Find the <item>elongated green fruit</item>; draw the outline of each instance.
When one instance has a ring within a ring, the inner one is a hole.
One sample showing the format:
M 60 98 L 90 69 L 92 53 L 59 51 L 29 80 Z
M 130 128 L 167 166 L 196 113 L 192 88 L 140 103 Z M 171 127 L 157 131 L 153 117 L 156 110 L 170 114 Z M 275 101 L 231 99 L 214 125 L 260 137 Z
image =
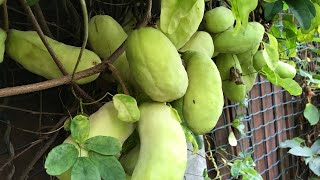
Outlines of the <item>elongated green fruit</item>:
M 208 32 L 213 33 L 220 33 L 228 29 L 233 26 L 235 19 L 233 14 L 231 10 L 223 6 L 220 6 L 206 12 L 204 16 L 205 25 Z
M 140 149 L 139 158 L 132 175 L 132 180 L 179 180 L 183 179 L 187 161 L 187 147 L 185 135 L 175 113 L 173 112 L 171 107 L 167 106 L 163 103 L 145 103 L 140 106 L 141 117 L 138 123 L 138 130 L 141 144 Z
M 291 79 L 295 77 L 296 73 L 296 69 L 291 65 L 287 63 L 280 61 L 278 61 L 275 67 L 275 72 L 282 78 L 289 78 Z
M 247 27 L 241 27 L 241 28 L 240 32 L 235 32 L 234 29 L 229 29 L 226 31 L 217 35 L 213 38 L 214 41 L 215 51 L 222 53 L 238 54 L 243 53 L 249 50 L 254 48 L 259 43 L 260 43 L 263 37 L 264 32 L 264 28 L 260 23 L 256 22 L 250 22 Z
M 179 55 L 175 47 L 165 35 L 156 29 L 148 27 L 149 28 L 143 28 L 133 31 L 126 41 L 126 45 L 127 57 L 133 77 L 141 88 L 152 100 L 162 102 L 169 102 L 179 98 L 185 94 L 188 84 L 188 79 L 186 71 L 183 66 Z
M 197 31 L 191 38 L 179 51 L 181 52 L 185 52 L 190 50 L 192 51 L 196 51 L 207 54 L 210 57 L 212 57 L 214 52 L 214 46 L 212 38 L 210 34 L 204 31 Z
M 138 144 L 127 154 L 126 154 L 120 158 L 120 162 L 123 167 L 125 171 L 128 175 L 132 175 L 132 174 L 134 170 L 139 157 L 140 149 L 140 145 Z
M 188 52 L 182 55 L 187 63 L 187 71 L 189 79 L 189 85 L 186 93 L 184 97 L 183 106 L 183 113 L 184 119 L 192 131 L 197 134 L 203 134 L 207 133 L 214 128 L 222 112 L 224 102 L 222 88 L 222 84 L 220 75 L 219 71 L 214 63 L 209 56 L 205 54 L 197 52 Z
M 4 58 L 5 46 L 5 42 L 7 37 L 7 33 L 2 29 L 0 27 L 0 63 L 2 63 Z
M 191 37 L 197 30 L 202 20 L 204 13 L 204 8 L 205 4 L 203 0 L 183 0 L 185 1 L 177 0 L 161 0 L 160 30 L 170 39 L 177 49 L 179 49 L 184 46 L 184 45 Z
M 12 29 L 8 34 L 8 37 L 6 49 L 7 54 L 13 59 L 19 63 L 26 69 L 31 72 L 44 77 L 48 79 L 52 79 L 57 78 L 63 76 L 38 35 L 35 31 L 21 31 Z M 81 47 L 76 47 L 64 44 L 48 37 L 46 37 L 49 43 L 56 54 L 61 63 L 70 75 L 73 71 L 75 66 L 80 52 Z M 101 62 L 100 58 L 93 52 L 85 49 L 83 52 L 82 57 L 77 69 L 77 72 L 93 67 Z M 95 80 L 100 74 L 96 74 L 76 81 L 79 84 L 83 84 L 91 82 Z
M 222 87 L 224 95 L 225 96 L 230 100 L 234 102 L 240 102 L 245 99 L 246 93 L 246 86 L 244 85 L 242 77 L 241 78 L 242 73 L 242 69 L 240 65 L 239 61 L 236 55 L 230 54 L 219 54 L 216 59 L 216 64 L 221 76 L 222 82 Z

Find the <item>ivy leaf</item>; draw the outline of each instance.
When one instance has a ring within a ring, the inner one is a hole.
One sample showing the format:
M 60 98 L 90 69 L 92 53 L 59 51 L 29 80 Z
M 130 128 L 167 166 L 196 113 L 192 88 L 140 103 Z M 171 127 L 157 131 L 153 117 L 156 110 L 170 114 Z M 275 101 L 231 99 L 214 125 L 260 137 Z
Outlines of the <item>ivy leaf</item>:
M 271 69 L 266 65 L 264 66 L 263 67 L 261 72 L 272 84 L 277 85 L 282 87 L 286 90 L 292 95 L 296 96 L 301 94 L 302 93 L 302 89 L 298 83 L 292 79 L 288 78 L 283 79 Z
M 283 142 L 281 142 L 279 147 L 282 148 L 289 148 L 300 147 L 301 143 L 301 142 L 294 140 L 296 139 L 290 139 L 292 140 L 287 140 Z
M 45 166 L 46 172 L 50 175 L 54 176 L 59 175 L 63 173 L 69 169 L 76 162 L 78 155 L 79 157 L 79 152 L 77 148 L 74 145 L 65 143 L 58 146 L 57 146 L 50 151 L 47 158 L 46 157 Z
M 282 0 L 275 0 L 272 2 L 270 2 L 265 5 L 264 10 L 264 16 L 267 21 L 271 21 L 275 15 L 279 13 L 283 8 L 283 4 Z
M 310 103 L 307 103 L 303 113 L 304 117 L 309 121 L 311 125 L 314 125 L 318 123 L 319 119 L 319 111 L 317 107 Z
M 312 152 L 315 154 L 320 154 L 320 139 L 319 139 L 315 141 L 311 147 Z
M 98 169 L 100 173 L 102 179 L 109 180 L 124 180 L 126 179 L 126 175 L 124 170 L 119 161 L 113 156 L 106 156 L 98 154 L 93 152 L 89 152 L 89 157 L 94 163 Z
M 98 168 L 95 165 L 88 157 L 79 157 L 73 167 L 71 171 L 71 180 L 101 180 Z
M 83 115 L 76 115 L 71 121 L 70 127 L 71 135 L 77 143 L 81 144 L 88 138 L 90 130 L 90 126 L 89 119 L 87 116 Z
M 310 170 L 318 176 L 320 176 L 320 157 L 315 157 L 317 158 L 312 158 L 314 159 L 310 160 L 309 165 Z
M 316 11 L 314 5 L 309 1 L 311 0 L 284 0 L 287 4 L 294 15 L 303 29 L 307 30 L 308 29 L 311 27 L 311 21 L 316 15 Z
M 118 119 L 122 121 L 129 122 L 135 122 L 139 120 L 140 118 L 140 112 L 138 107 L 137 102 L 133 97 L 123 94 L 115 94 L 117 95 L 113 96 L 113 103 L 118 112 Z
M 39 0 L 26 0 L 28 6 L 32 6 L 39 2 Z
M 86 140 L 83 145 L 83 147 L 87 150 L 93 151 L 104 155 L 114 155 L 118 154 L 121 150 L 121 144 L 118 139 L 108 136 L 96 136 Z
M 309 157 L 313 155 L 312 150 L 308 147 L 295 147 L 291 149 L 288 152 L 288 153 L 296 156 Z

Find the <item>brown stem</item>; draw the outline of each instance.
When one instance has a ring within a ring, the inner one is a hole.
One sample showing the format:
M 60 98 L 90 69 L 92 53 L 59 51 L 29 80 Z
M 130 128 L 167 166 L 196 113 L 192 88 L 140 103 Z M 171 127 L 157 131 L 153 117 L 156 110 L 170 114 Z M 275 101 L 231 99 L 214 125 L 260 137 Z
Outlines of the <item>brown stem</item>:
M 14 110 L 18 111 L 25 112 L 36 115 L 42 114 L 43 115 L 47 115 L 60 116 L 64 116 L 68 114 L 64 113 L 59 113 L 43 112 L 34 111 L 30 110 L 21 108 L 9 106 L 1 104 L 0 105 L 0 109 L 7 109 Z
M 123 90 L 126 95 L 130 95 L 128 90 L 125 84 L 125 83 L 121 77 L 117 69 L 110 63 L 108 63 L 108 69 L 112 72 L 119 82 Z

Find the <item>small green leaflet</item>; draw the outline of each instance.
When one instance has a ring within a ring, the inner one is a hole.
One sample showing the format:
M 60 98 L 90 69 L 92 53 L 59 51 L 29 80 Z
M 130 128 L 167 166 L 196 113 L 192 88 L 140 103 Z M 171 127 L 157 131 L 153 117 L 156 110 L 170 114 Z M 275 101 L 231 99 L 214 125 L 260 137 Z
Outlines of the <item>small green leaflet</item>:
M 98 154 L 93 152 L 89 152 L 89 158 L 93 161 L 95 165 L 98 169 L 100 173 L 102 179 L 109 180 L 124 180 L 126 179 L 126 175 L 124 170 L 119 161 L 113 156 L 106 156 Z
M 77 143 L 81 144 L 88 138 L 90 130 L 90 126 L 89 119 L 87 116 L 81 115 L 76 115 L 71 121 L 70 127 L 71 135 L 75 140 Z
M 309 167 L 312 171 L 314 173 L 318 176 L 320 176 L 320 158 L 319 156 L 315 158 L 314 157 L 311 161 L 310 159 L 309 166 Z
M 289 148 L 300 147 L 301 144 L 302 143 L 297 141 L 293 139 L 291 140 L 287 140 L 283 142 L 281 142 L 279 147 L 282 148 Z
M 273 0 L 273 2 L 270 2 L 265 5 L 264 10 L 264 16 L 267 21 L 271 21 L 275 15 L 279 13 L 283 8 L 283 4 L 282 0 Z
M 26 0 L 28 6 L 32 6 L 39 2 L 39 0 Z
M 113 96 L 113 103 L 118 112 L 118 119 L 122 121 L 129 122 L 135 122 L 139 120 L 140 118 L 140 112 L 138 107 L 137 102 L 134 98 L 128 95 L 122 94 L 117 94 Z
M 312 152 L 315 154 L 320 154 L 320 139 L 319 139 L 315 141 L 311 147 Z
M 71 173 L 71 180 L 101 180 L 98 168 L 95 165 L 88 157 L 79 157 L 76 162 L 72 168 Z
M 313 155 L 312 150 L 308 147 L 293 147 L 295 148 L 291 148 L 288 152 L 288 153 L 296 156 L 309 157 Z
M 245 136 L 247 134 L 244 132 L 245 126 L 242 121 L 243 117 L 238 117 L 237 115 L 236 120 L 235 118 L 232 122 L 232 126 L 236 128 L 241 134 L 241 135 Z
M 62 174 L 63 173 L 73 166 L 73 165 L 76 161 L 79 155 L 79 151 L 78 150 L 74 145 L 65 143 L 58 146 L 57 146 L 50 151 L 47 158 L 46 157 L 45 166 L 46 171 L 49 175 L 53 175 L 53 176 Z
M 310 103 L 307 103 L 303 113 L 304 117 L 309 121 L 311 125 L 314 125 L 318 123 L 319 119 L 319 111 L 317 107 Z
M 104 155 L 115 155 L 121 152 L 121 144 L 118 139 L 108 136 L 96 136 L 86 140 L 83 144 L 83 147 L 87 150 L 93 151 Z

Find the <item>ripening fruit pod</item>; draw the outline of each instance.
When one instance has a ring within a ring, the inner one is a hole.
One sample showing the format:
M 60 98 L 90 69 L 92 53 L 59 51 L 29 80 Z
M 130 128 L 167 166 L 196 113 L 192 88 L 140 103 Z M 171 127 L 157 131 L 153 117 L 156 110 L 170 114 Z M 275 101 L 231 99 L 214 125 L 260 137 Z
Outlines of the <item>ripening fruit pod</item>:
M 138 131 L 140 139 L 140 151 L 137 163 L 132 175 L 132 180 L 181 180 L 183 178 L 187 163 L 187 145 L 185 135 L 179 121 L 179 117 L 174 110 L 174 109 L 162 103 L 154 102 L 152 103 L 144 103 L 139 107 L 141 115 L 138 125 Z
M 198 52 L 192 51 L 194 52 L 187 52 L 183 54 L 183 59 L 186 60 L 188 77 L 189 77 L 189 85 L 186 93 L 183 98 L 183 117 L 188 126 L 194 133 L 199 134 L 203 134 L 207 133 L 214 128 L 222 112 L 223 108 L 224 102 L 221 79 L 219 71 L 214 63 L 208 55 Z
M 295 77 L 296 73 L 296 68 L 291 65 L 287 63 L 280 61 L 278 61 L 275 66 L 275 72 L 282 78 L 288 78 L 293 79 Z
M 7 42 L 6 51 L 9 56 L 20 64 L 26 69 L 31 72 L 44 77 L 48 79 L 52 79 L 57 78 L 62 76 L 62 74 L 52 58 L 38 35 L 35 31 L 21 31 L 12 29 L 8 34 L 8 38 Z M 81 47 L 76 47 L 64 44 L 48 37 L 46 37 L 49 43 L 56 54 L 61 63 L 69 74 L 73 72 L 75 66 L 80 52 Z M 84 49 L 81 59 L 76 72 L 81 71 L 92 67 L 102 62 L 100 59 L 94 52 Z M 79 84 L 83 84 L 91 82 L 95 80 L 100 74 L 97 74 L 75 81 Z
M 196 51 L 207 54 L 210 58 L 213 56 L 214 50 L 214 46 L 212 38 L 210 34 L 204 31 L 197 31 L 190 39 L 179 51 L 181 52 L 185 52 L 190 50 L 192 51 Z
M 243 81 L 242 76 L 242 69 L 240 65 L 239 61 L 236 55 L 230 54 L 219 54 L 216 58 L 216 64 L 221 76 L 222 82 L 222 87 L 224 95 L 225 96 L 230 100 L 234 102 L 240 102 L 244 100 L 246 96 L 246 87 Z
M 4 58 L 5 48 L 5 42 L 7 37 L 7 33 L 2 29 L 0 27 L 0 63 L 2 63 Z
M 260 71 L 265 64 L 266 66 L 266 62 L 263 55 L 263 50 L 260 50 L 256 52 L 253 58 L 253 67 L 254 67 L 256 71 Z
M 221 6 L 210 10 L 205 13 L 204 18 L 206 30 L 211 33 L 220 33 L 227 30 L 228 29 L 233 26 L 235 19 L 233 14 L 231 10 L 223 6 Z
M 185 94 L 188 84 L 188 78 L 180 57 L 175 47 L 165 35 L 158 30 L 150 27 L 143 28 L 133 31 L 126 41 L 126 45 L 127 57 L 131 72 L 136 82 L 141 88 L 152 100 L 162 102 L 169 102 L 179 98 Z
M 160 18 L 159 29 L 170 39 L 177 49 L 179 49 L 185 45 L 185 44 L 197 30 L 203 18 L 205 4 L 203 0 L 186 0 L 182 1 L 178 0 L 161 0 L 161 13 Z
M 243 53 L 249 50 L 254 48 L 258 43 L 260 43 L 263 37 L 265 30 L 263 26 L 260 23 L 256 22 L 250 22 L 246 28 L 242 27 L 241 28 L 240 32 L 235 32 L 234 29 L 229 29 L 213 37 L 214 47 L 215 45 L 215 51 L 222 53 L 238 54 Z

